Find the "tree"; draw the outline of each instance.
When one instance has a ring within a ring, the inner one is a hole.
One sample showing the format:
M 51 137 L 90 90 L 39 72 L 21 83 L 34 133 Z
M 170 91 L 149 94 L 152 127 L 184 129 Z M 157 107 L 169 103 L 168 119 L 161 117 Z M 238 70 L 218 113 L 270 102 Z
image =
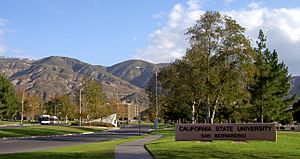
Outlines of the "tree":
M 292 114 L 295 121 L 298 121 L 296 122 L 300 123 L 300 98 L 298 101 L 293 104 L 293 114 Z
M 123 121 L 127 116 L 128 113 L 127 106 L 124 106 L 126 105 L 118 102 L 114 99 L 113 98 L 110 102 L 110 106 L 111 110 L 110 112 L 113 113 L 113 112 L 117 114 L 118 119 Z
M 29 116 L 31 120 L 35 118 L 34 117 L 38 116 L 40 112 L 40 108 L 39 110 L 41 104 L 41 100 L 39 96 L 35 95 L 31 96 L 28 97 L 30 98 L 24 98 L 26 99 L 24 103 L 24 113 L 28 118 Z
M 101 118 L 104 116 L 108 115 L 109 111 L 109 107 L 110 106 L 106 105 L 106 99 L 105 95 L 102 91 L 102 86 L 100 82 L 93 80 L 92 80 L 85 78 L 84 80 L 83 78 L 84 98 L 83 102 L 84 102 L 85 109 L 84 109 L 87 114 L 87 118 L 91 117 L 95 119 L 96 118 Z
M 12 83 L 4 76 L 2 75 L 0 75 L 0 120 L 5 119 L 12 117 L 16 115 L 18 110 L 16 96 L 14 92 Z
M 70 96 L 66 95 L 65 95 L 58 97 L 58 104 L 57 108 L 60 116 L 65 119 L 65 123 L 66 121 L 67 123 L 68 119 L 74 119 L 75 115 L 75 105 L 71 99 Z
M 56 96 L 48 101 L 46 104 L 47 112 L 49 115 L 56 116 L 61 119 L 64 119 L 66 123 L 68 120 L 69 119 L 74 119 L 76 112 L 76 106 L 74 102 L 72 100 L 70 96 L 66 95 L 61 95 L 63 96 Z
M 55 110 L 57 106 L 59 103 L 58 99 L 55 97 L 56 98 L 51 98 L 50 100 L 45 103 L 45 106 L 46 114 L 54 116 L 55 114 Z
M 187 51 L 186 60 L 192 63 L 197 74 L 197 77 L 202 80 L 198 84 L 202 93 L 200 94 L 199 98 L 206 108 L 206 121 L 213 124 L 218 107 L 222 105 L 232 109 L 235 105 L 243 106 L 244 104 L 250 97 L 247 90 L 247 86 L 252 77 L 254 68 L 253 61 L 255 56 L 249 40 L 244 34 L 245 29 L 239 25 L 236 21 L 225 15 L 222 15 L 217 12 L 206 12 L 196 23 L 193 27 L 189 28 L 187 34 L 190 38 L 191 48 Z
M 193 123 L 195 123 L 195 115 L 197 103 L 197 99 L 199 91 L 199 88 L 196 83 L 199 79 L 196 78 L 190 65 L 184 60 L 177 60 L 168 67 L 161 70 L 158 77 L 160 83 L 163 88 L 160 92 L 160 106 L 162 109 L 164 111 L 159 114 L 165 114 L 165 119 L 179 122 L 183 122 L 192 120 Z M 187 112 L 188 109 L 191 112 Z
M 205 12 L 196 23 L 196 24 L 188 29 L 186 34 L 190 40 L 190 46 L 182 60 L 178 60 L 168 68 L 162 71 L 159 75 L 159 79 L 170 101 L 177 103 L 179 107 L 183 107 L 180 110 L 184 109 L 189 112 L 190 121 L 194 124 L 197 120 L 204 120 L 209 123 L 213 123 L 216 115 L 220 107 L 224 107 L 228 110 L 234 110 L 236 106 L 240 108 L 246 105 L 250 98 L 247 87 L 252 78 L 254 70 L 254 65 L 253 63 L 255 55 L 249 39 L 244 35 L 245 29 L 239 25 L 236 21 L 225 15 L 215 12 Z
M 285 99 L 284 97 L 288 95 L 290 87 L 289 81 L 290 77 L 287 66 L 283 62 L 279 63 L 278 60 L 278 55 L 276 50 L 270 51 L 266 46 L 266 37 L 261 29 L 258 36 L 257 47 L 255 50 L 257 57 L 255 63 L 257 69 L 257 73 L 254 77 L 254 83 L 250 85 L 250 91 L 252 96 L 251 101 L 253 105 L 252 113 L 255 119 L 261 122 L 270 121 L 279 121 L 285 114 L 285 112 L 291 99 Z

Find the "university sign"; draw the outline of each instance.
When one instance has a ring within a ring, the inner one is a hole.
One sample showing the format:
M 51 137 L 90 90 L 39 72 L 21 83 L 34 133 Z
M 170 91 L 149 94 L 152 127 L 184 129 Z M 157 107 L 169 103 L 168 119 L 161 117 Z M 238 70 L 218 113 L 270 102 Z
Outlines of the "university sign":
M 178 141 L 201 140 L 200 141 L 223 140 L 245 141 L 248 140 L 261 140 L 276 141 L 277 137 L 276 129 L 275 124 L 269 124 L 265 123 L 267 124 L 177 124 L 176 127 L 176 133 L 175 140 Z

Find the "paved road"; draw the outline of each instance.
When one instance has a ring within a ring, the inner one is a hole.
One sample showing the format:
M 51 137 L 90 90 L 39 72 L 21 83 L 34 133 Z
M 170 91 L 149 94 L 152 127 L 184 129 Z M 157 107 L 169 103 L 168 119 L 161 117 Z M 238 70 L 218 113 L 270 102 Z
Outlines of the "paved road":
M 113 130 L 102 132 L 90 134 L 80 135 L 68 136 L 46 137 L 42 137 L 30 139 L 26 139 L 6 140 L 1 140 L 0 138 L 0 154 L 14 153 L 21 152 L 27 152 L 39 150 L 44 150 L 52 148 L 62 147 L 66 146 L 82 144 L 86 143 L 97 142 L 106 141 L 134 136 L 138 135 L 138 132 L 136 127 L 127 127 L 117 130 Z M 146 133 L 150 132 L 149 128 L 145 127 L 144 126 L 141 132 Z

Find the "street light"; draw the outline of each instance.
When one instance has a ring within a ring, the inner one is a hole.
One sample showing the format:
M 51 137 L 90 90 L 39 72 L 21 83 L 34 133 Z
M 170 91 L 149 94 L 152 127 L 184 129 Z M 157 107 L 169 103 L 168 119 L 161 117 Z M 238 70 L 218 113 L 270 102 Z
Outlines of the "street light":
M 80 123 L 79 124 L 81 128 L 82 126 L 82 122 L 81 113 L 82 109 L 81 111 L 82 103 L 82 95 L 81 97 L 83 88 L 81 88 L 80 91 L 80 107 L 79 111 L 80 115 Z
M 158 73 L 156 68 L 155 72 L 156 82 L 155 86 L 155 90 L 156 98 L 155 97 L 156 101 L 156 107 L 155 122 L 155 133 L 157 131 L 158 125 L 158 86 L 157 85 L 158 81 L 158 77 L 157 79 Z
M 139 136 L 141 136 L 141 121 L 140 114 L 138 106 L 137 107 L 137 112 L 138 122 Z
M 138 127 L 139 131 L 139 136 L 141 136 L 141 122 L 139 108 L 137 111 L 138 119 L 138 125 L 139 123 Z M 136 69 L 140 69 L 140 67 L 136 67 Z
M 22 101 L 21 105 L 22 103 L 21 114 L 21 125 L 23 126 L 24 110 L 24 105 L 25 95 L 25 91 L 24 89 L 22 96 Z
M 155 120 L 154 124 L 155 128 L 155 132 L 157 131 L 158 127 L 158 71 L 159 70 L 155 69 L 155 104 L 156 102 L 155 108 L 156 106 Z M 144 69 L 142 68 L 138 66 L 137 65 L 136 69 Z M 152 73 L 151 71 L 147 70 L 148 72 Z

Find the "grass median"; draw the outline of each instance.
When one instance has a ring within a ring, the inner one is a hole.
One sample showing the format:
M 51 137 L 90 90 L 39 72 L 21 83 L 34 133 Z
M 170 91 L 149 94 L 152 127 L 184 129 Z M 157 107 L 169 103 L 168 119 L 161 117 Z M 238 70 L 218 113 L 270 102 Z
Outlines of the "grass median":
M 195 141 L 181 141 L 175 142 L 174 130 L 164 130 L 157 133 L 164 134 L 164 137 L 147 145 L 147 147 L 152 153 L 156 159 L 165 159 L 170 158 L 174 159 L 178 158 L 186 158 L 184 159 L 193 158 L 229 158 L 233 159 L 248 158 L 256 158 L 260 159 L 277 158 L 300 158 L 300 132 L 284 132 L 278 131 L 278 142 L 260 141 L 250 141 L 243 143 L 244 142 L 222 141 L 205 142 Z
M 9 121 L 0 121 L 0 125 L 12 125 L 19 124 L 22 122 L 18 121 L 13 121 L 15 122 Z M 32 122 L 27 121 L 23 121 L 23 124 L 31 124 Z
M 124 139 L 119 139 L 110 141 L 93 143 L 89 144 L 84 144 L 75 146 L 71 146 L 60 148 L 52 149 L 45 151 L 41 151 L 22 153 L 10 154 L 6 154 L 0 155 L 0 159 L 54 159 L 113 159 L 114 157 L 114 152 L 117 145 L 120 144 L 134 140 L 141 138 L 143 138 L 139 136 L 135 137 L 132 137 Z
M 79 133 L 92 132 L 99 131 L 103 130 L 103 128 L 83 127 L 78 127 L 58 126 L 50 126 L 46 125 L 48 126 L 30 126 L 26 127 L 10 128 L 1 128 L 0 131 L 0 138 L 7 137 L 15 137 L 34 136 L 43 136 L 52 135 L 71 134 L 75 134 Z

